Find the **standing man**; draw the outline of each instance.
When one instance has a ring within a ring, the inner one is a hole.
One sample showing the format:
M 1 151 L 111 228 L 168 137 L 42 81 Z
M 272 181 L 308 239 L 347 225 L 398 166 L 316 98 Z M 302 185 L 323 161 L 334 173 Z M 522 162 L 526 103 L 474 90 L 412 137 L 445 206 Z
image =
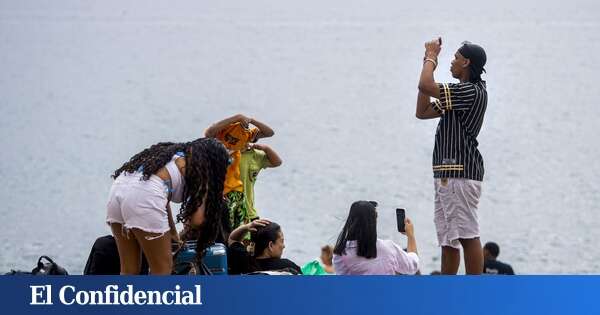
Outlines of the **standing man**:
M 438 242 L 442 249 L 441 274 L 457 274 L 460 263 L 460 247 L 464 253 L 466 274 L 481 274 L 483 267 L 483 255 L 481 247 L 477 211 L 484 172 L 483 159 L 477 148 L 478 144 L 476 139 L 481 128 L 487 104 L 486 84 L 481 78 L 486 60 L 486 54 L 482 47 L 465 41 L 454 55 L 450 70 L 454 78 L 458 79 L 460 83 L 436 83 L 433 74 L 436 68 L 441 47 L 441 38 L 425 43 L 425 56 L 418 86 L 419 90 L 416 109 L 416 117 L 420 119 L 440 118 L 436 131 L 433 155 L 433 165 L 435 196 L 435 205 L 434 222 L 436 227 Z M 432 103 L 430 97 L 435 98 Z

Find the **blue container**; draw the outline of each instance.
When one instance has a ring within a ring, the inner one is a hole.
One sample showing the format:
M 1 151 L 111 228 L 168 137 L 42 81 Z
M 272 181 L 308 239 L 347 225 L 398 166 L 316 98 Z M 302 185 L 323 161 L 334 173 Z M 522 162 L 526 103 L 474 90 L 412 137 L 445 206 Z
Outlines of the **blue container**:
M 206 265 L 213 275 L 227 275 L 227 253 L 225 245 L 221 243 L 216 243 L 206 249 L 203 259 L 204 264 Z M 188 241 L 184 243 L 183 247 L 178 254 L 174 262 L 175 265 L 182 263 L 193 261 L 196 255 L 196 241 Z
M 209 268 L 213 275 L 227 275 L 227 267 L 228 269 L 227 260 L 227 251 L 225 245 L 220 243 L 216 243 L 206 249 L 205 255 L 203 259 L 204 264 Z

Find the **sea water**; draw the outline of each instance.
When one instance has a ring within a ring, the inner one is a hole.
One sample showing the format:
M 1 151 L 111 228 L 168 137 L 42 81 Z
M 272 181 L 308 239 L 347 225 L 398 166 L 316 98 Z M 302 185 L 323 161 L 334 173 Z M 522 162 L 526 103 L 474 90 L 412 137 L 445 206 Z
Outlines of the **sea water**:
M 464 39 L 481 44 L 487 51 L 488 108 L 479 141 L 486 169 L 479 212 L 482 242 L 495 241 L 501 246 L 500 258 L 522 274 L 587 274 L 600 272 L 599 228 L 600 148 L 598 126 L 600 89 L 596 86 L 600 65 L 596 56 L 600 48 L 600 4 L 592 0 L 556 1 L 447 2 L 363 1 L 162 1 L 43 2 L 27 1 L 0 1 L 0 177 L 4 181 L 0 194 L 0 271 L 32 268 L 39 255 L 48 254 L 72 274 L 81 272 L 95 238 L 110 233 L 104 220 L 111 173 L 135 153 L 158 141 L 187 141 L 201 136 L 210 123 L 240 112 L 273 126 L 275 137 L 260 140 L 277 151 L 284 161 L 282 167 L 261 171 L 256 184 L 255 198 L 259 215 L 282 225 L 286 245 L 284 256 L 301 265 L 317 257 L 323 244 L 334 244 L 353 201 L 363 199 L 379 201 L 378 236 L 405 245 L 405 237 L 396 232 L 394 208 L 403 207 L 414 223 L 424 274 L 440 268 L 440 257 L 433 221 L 433 186 L 431 159 L 436 122 L 415 119 L 415 100 L 425 41 L 441 35 L 444 43 L 435 77 L 439 81 L 453 82 L 448 70 L 453 54 Z

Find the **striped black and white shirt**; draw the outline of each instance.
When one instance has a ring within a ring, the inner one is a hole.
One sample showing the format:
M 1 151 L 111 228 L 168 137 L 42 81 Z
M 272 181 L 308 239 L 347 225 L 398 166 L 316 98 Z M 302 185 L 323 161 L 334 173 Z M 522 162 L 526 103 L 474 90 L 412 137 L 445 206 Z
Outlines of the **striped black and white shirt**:
M 439 83 L 440 97 L 430 104 L 441 116 L 437 128 L 432 162 L 433 166 L 434 178 L 463 178 L 482 181 L 484 174 L 484 166 L 483 159 L 478 149 L 478 143 L 476 139 L 481 129 L 487 104 L 487 94 L 485 81 L 474 83 L 469 82 L 461 83 Z

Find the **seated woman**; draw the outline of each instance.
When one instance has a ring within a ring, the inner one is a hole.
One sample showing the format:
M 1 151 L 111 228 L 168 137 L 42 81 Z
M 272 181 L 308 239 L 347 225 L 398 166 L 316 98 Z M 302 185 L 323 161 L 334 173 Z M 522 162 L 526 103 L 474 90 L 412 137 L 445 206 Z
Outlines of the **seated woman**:
M 408 239 L 407 252 L 390 240 L 382 240 L 377 238 L 377 213 L 376 209 L 377 203 L 372 201 L 357 201 L 352 204 L 347 220 L 338 238 L 334 251 L 333 264 L 337 275 L 376 275 L 417 274 L 419 267 L 419 263 L 413 226 L 409 218 L 405 219 L 405 228 Z
M 280 226 L 276 223 L 264 219 L 260 219 L 240 226 L 230 233 L 228 244 L 229 245 L 228 258 L 229 274 L 242 274 L 260 271 L 267 271 L 282 270 L 287 271 L 293 274 L 301 274 L 301 268 L 293 262 L 287 259 L 281 258 L 285 247 L 283 234 Z M 249 253 L 242 241 L 247 232 L 251 232 L 251 242 L 254 243 L 254 253 Z

